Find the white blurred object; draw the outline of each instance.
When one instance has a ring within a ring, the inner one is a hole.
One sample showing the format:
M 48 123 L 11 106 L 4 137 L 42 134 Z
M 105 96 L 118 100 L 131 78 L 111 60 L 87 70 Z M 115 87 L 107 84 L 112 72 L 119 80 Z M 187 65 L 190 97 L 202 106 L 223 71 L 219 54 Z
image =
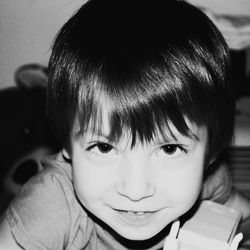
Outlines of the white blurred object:
M 177 238 L 179 232 L 180 226 L 180 222 L 177 218 L 172 224 L 169 235 L 167 236 L 165 241 L 163 250 L 179 250 L 179 245 L 180 243 L 178 239 Z
M 250 1 L 248 0 L 188 0 L 191 4 L 195 5 L 200 8 L 208 9 L 214 13 L 217 14 L 221 15 L 240 16 L 250 16 Z
M 241 216 L 239 212 L 233 209 L 217 203 L 210 201 L 203 201 L 196 212 L 189 220 L 184 223 L 179 232 L 178 239 L 180 242 L 180 249 L 183 250 L 236 250 L 238 246 L 239 242 L 242 238 L 242 234 L 237 235 L 235 236 Z
M 230 16 L 226 15 L 219 15 L 215 14 L 210 11 L 204 10 L 204 11 L 211 20 L 217 27 L 222 33 L 229 46 L 232 50 L 241 50 L 250 47 L 250 16 L 248 17 L 243 16 L 235 17 Z
M 233 50 L 240 50 L 245 49 L 250 47 L 250 0 L 186 0 L 190 3 L 196 6 L 206 13 L 208 17 L 209 17 L 222 33 L 229 46 Z

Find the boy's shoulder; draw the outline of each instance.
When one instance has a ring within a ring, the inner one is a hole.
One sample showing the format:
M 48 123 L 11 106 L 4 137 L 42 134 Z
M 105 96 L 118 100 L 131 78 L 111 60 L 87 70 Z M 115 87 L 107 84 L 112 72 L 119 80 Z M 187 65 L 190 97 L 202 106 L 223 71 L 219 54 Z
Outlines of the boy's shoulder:
M 13 233 L 20 245 L 25 246 L 28 250 L 31 246 L 25 244 L 33 244 L 32 247 L 38 249 L 44 249 L 37 247 L 42 245 L 50 249 L 64 249 L 66 244 L 73 244 L 70 241 L 76 240 L 76 235 L 73 236 L 73 232 L 76 232 L 80 228 L 87 228 L 86 224 L 90 222 L 87 217 L 76 198 L 71 180 L 70 168 L 66 162 L 62 161 L 59 155 L 49 157 L 42 162 L 44 168 L 40 173 L 29 180 L 24 186 L 19 194 L 14 198 L 7 211 L 7 217 Z

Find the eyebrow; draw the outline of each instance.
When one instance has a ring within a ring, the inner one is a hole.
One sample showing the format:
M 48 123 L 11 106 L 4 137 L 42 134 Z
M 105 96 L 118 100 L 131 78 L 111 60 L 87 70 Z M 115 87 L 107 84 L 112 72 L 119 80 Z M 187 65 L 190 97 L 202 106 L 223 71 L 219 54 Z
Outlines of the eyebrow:
M 190 133 L 191 136 L 186 136 L 189 137 L 192 139 L 197 140 L 195 141 L 200 141 L 200 139 L 197 134 L 193 133 Z
M 187 140 L 193 140 L 199 142 L 200 140 L 200 139 L 196 134 L 192 133 L 191 133 L 190 137 L 189 135 L 185 135 L 180 133 L 180 134 L 177 135 L 173 134 L 173 136 L 167 136 L 161 137 L 163 136 L 158 137 L 160 136 L 155 137 L 155 140 L 156 142 L 161 144 L 162 143 L 170 143 L 174 142 L 177 143 L 182 141 L 183 139 L 183 138 Z
M 97 133 L 91 129 L 89 129 L 83 132 L 80 131 L 76 133 L 76 137 L 85 137 L 87 134 L 88 139 L 89 137 L 92 138 L 101 138 L 107 140 L 109 140 L 109 134 L 105 133 L 101 130 Z M 94 132 L 91 132 L 92 131 Z

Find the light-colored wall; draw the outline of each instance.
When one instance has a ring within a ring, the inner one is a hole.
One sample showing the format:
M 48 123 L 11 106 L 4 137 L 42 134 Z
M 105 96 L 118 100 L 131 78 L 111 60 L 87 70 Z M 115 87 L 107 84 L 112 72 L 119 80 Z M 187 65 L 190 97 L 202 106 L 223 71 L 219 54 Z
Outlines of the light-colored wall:
M 50 53 L 50 48 L 54 38 L 58 30 L 62 25 L 86 0 L 0 0 L 0 88 L 14 85 L 13 75 L 16 69 L 22 64 L 36 62 L 47 65 L 48 60 Z

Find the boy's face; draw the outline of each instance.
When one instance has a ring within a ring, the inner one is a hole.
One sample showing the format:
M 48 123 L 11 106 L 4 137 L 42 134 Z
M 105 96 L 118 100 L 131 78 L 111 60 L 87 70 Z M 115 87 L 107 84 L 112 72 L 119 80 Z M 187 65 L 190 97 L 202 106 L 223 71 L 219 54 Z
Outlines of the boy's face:
M 72 152 L 71 157 L 73 168 L 73 181 L 76 192 L 79 199 L 85 208 L 112 228 L 119 234 L 127 239 L 136 240 L 145 240 L 157 234 L 175 219 L 179 217 L 191 208 L 199 195 L 202 183 L 206 148 L 207 142 L 207 133 L 205 128 L 199 128 L 189 123 L 190 129 L 193 135 L 192 137 L 186 137 L 180 134 L 174 127 L 170 127 L 176 138 L 167 140 L 167 141 L 160 137 L 148 143 L 143 144 L 139 143 L 131 149 L 129 136 L 125 136 L 117 143 L 111 143 L 106 139 L 109 132 L 108 123 L 103 121 L 102 135 L 95 135 L 87 131 L 83 137 L 74 137 L 72 140 Z

